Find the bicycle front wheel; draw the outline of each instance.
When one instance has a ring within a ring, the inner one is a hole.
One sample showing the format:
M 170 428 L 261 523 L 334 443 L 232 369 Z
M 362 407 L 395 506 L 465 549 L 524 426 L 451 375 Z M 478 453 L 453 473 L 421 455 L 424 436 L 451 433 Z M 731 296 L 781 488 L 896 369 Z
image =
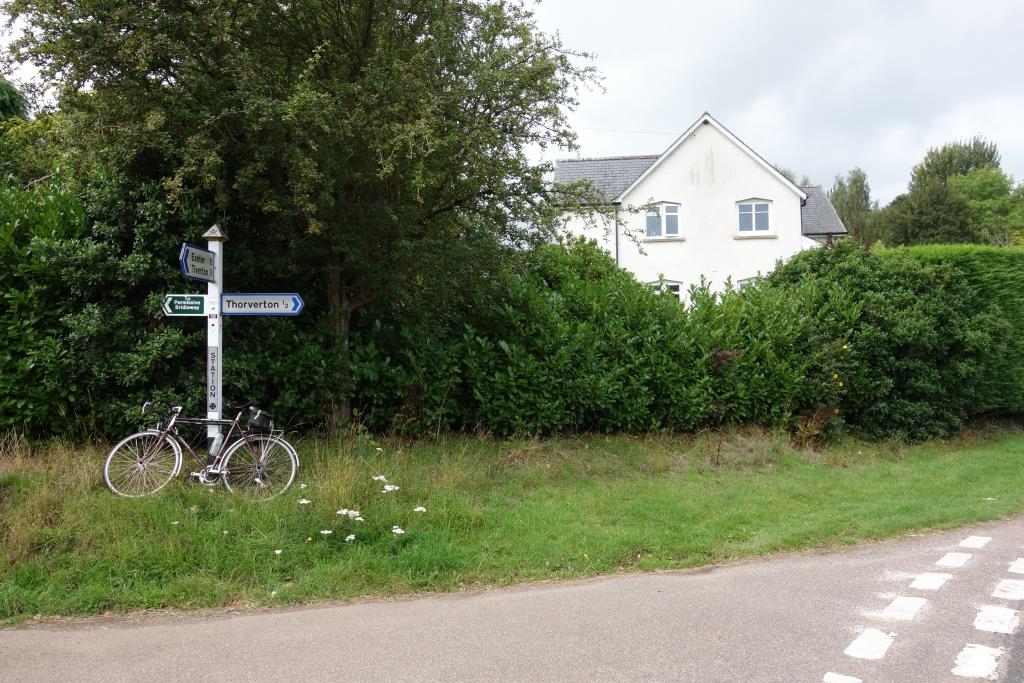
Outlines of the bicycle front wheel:
M 148 430 L 127 437 L 113 447 L 106 459 L 104 467 L 104 475 L 107 486 L 117 495 L 134 498 L 152 494 L 164 487 L 180 469 L 182 461 L 182 453 L 180 447 L 174 438 L 155 430 Z
M 252 500 L 268 500 L 279 495 L 289 488 L 295 477 L 298 465 L 298 458 L 294 448 L 285 440 L 273 435 L 254 435 L 244 437 L 232 444 L 225 455 L 222 467 L 224 483 L 229 490 Z

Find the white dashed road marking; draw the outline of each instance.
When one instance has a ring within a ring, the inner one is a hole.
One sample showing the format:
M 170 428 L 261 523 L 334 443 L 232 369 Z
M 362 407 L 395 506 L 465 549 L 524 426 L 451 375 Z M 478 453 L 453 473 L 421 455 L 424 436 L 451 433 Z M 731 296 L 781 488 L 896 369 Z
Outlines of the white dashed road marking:
M 878 660 L 884 657 L 896 634 L 883 632 L 877 629 L 868 628 L 863 631 L 844 652 L 847 656 L 860 659 Z
M 1006 607 L 986 605 L 981 607 L 974 623 L 974 627 L 979 630 L 1005 634 L 1013 634 L 1019 625 L 1020 620 L 1018 611 Z
M 849 676 L 842 675 L 837 673 L 829 672 L 823 678 L 823 683 L 862 683 L 861 679 Z
M 979 549 L 983 547 L 992 540 L 990 537 L 974 536 L 972 535 L 960 542 L 959 546 L 966 548 Z
M 919 611 L 927 602 L 926 598 L 912 597 L 903 597 L 901 596 L 894 599 L 881 614 L 881 618 L 906 621 L 913 620 Z
M 922 573 L 916 577 L 914 581 L 910 584 L 910 588 L 921 590 L 937 590 L 943 586 L 945 582 L 952 578 L 952 574 L 942 573 Z
M 957 656 L 955 668 L 951 670 L 954 675 L 970 678 L 986 678 L 994 681 L 999 658 L 1003 651 L 1001 648 L 992 648 L 976 644 L 968 644 Z
M 1024 574 L 1024 558 L 1019 558 L 1009 567 L 1008 571 L 1012 573 L 1020 574 Z
M 952 568 L 958 568 L 963 566 L 972 556 L 970 553 L 962 553 L 952 552 L 946 554 L 935 563 L 941 566 Z
M 1020 600 L 1024 599 L 1024 580 L 1008 579 L 1001 580 L 992 594 L 992 597 L 1001 598 L 1011 600 Z

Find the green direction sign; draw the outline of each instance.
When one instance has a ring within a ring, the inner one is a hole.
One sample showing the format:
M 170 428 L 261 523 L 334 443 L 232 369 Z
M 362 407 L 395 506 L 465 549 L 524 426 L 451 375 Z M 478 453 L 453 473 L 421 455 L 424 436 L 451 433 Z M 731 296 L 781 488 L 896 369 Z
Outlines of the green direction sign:
M 203 316 L 207 313 L 205 304 L 206 298 L 204 295 L 191 294 L 169 294 L 165 296 L 163 303 L 163 310 L 166 316 Z

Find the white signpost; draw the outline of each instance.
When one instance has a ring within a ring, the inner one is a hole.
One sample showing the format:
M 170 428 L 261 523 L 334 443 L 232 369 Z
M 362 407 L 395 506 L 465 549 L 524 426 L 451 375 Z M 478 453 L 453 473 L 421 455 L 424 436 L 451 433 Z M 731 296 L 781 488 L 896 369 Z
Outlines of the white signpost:
M 223 242 L 227 239 L 217 225 L 213 225 L 202 237 L 207 240 L 212 261 L 212 278 L 207 281 L 206 313 L 208 322 L 207 331 L 207 397 L 206 401 L 207 419 L 221 420 L 223 403 L 222 390 L 222 367 L 223 363 L 221 309 L 221 296 L 223 289 Z M 208 445 L 211 456 L 218 452 L 223 436 L 220 425 L 208 425 L 207 431 Z M 196 267 L 201 270 L 208 261 Z M 186 247 L 183 247 L 182 254 L 186 254 Z
M 239 293 L 223 294 L 223 243 L 228 238 L 215 224 L 203 236 L 208 245 L 208 250 L 189 244 L 183 244 L 178 258 L 182 276 L 188 279 L 207 283 L 207 294 L 165 294 L 163 309 L 166 316 L 207 316 L 206 384 L 206 419 L 221 420 L 223 405 L 222 384 L 223 351 L 222 328 L 222 316 L 298 316 L 305 305 L 298 293 Z M 208 446 L 211 456 L 218 451 L 223 437 L 221 425 L 208 425 Z

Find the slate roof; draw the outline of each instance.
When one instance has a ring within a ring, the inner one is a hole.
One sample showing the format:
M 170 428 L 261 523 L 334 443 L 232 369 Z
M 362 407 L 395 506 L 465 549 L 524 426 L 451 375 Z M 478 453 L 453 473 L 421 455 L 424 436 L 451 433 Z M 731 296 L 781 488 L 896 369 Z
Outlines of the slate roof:
M 554 182 L 560 184 L 567 184 L 582 180 L 590 180 L 597 191 L 607 201 L 611 201 L 620 194 L 653 164 L 661 155 L 644 155 L 642 156 L 610 157 L 572 160 L 563 160 L 556 162 Z
M 836 235 L 846 235 L 847 231 L 823 188 L 819 186 L 800 187 L 807 195 L 807 199 L 801 209 L 802 235 L 807 236 Z

